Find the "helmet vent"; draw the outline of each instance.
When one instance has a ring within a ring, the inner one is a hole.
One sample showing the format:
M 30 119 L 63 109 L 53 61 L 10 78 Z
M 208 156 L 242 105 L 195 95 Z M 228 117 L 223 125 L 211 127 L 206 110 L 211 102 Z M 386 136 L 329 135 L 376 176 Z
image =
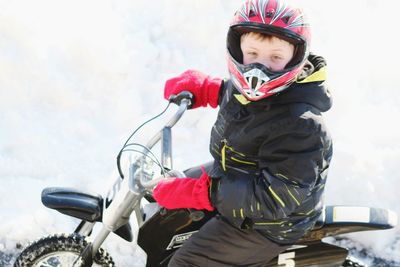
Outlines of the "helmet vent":
M 252 69 L 243 74 L 243 76 L 245 79 L 249 88 L 250 93 L 253 95 L 257 95 L 257 93 L 261 93 L 262 92 L 258 92 L 261 88 L 261 87 L 267 83 L 270 79 L 262 70 L 255 68 Z
M 266 14 L 266 18 L 272 18 L 275 12 L 275 10 L 271 8 L 267 10 Z
M 249 19 L 251 17 L 257 16 L 253 9 L 250 9 L 249 13 L 248 17 L 249 15 Z
M 251 88 L 255 88 L 253 89 L 257 88 L 258 78 L 256 77 L 252 77 L 251 86 Z
M 290 20 L 290 16 L 284 16 L 286 17 L 282 17 L 282 21 L 286 24 L 288 24 L 289 20 Z

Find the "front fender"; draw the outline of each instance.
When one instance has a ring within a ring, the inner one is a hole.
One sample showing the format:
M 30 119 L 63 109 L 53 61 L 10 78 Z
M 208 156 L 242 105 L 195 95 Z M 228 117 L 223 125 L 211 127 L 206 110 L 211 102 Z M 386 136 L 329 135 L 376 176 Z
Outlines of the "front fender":
M 41 197 L 42 203 L 47 207 L 58 211 L 63 214 L 80 219 L 84 221 L 93 222 L 102 222 L 103 206 L 103 197 L 98 194 L 84 192 L 73 188 L 53 187 L 43 189 Z M 130 224 L 127 223 L 113 232 L 130 243 L 133 239 L 133 236 Z

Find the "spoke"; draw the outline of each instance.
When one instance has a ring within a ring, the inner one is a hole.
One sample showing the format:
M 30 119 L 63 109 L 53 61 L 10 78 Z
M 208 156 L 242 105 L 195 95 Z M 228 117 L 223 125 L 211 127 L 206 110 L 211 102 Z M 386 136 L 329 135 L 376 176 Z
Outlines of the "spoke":
M 38 267 L 56 267 L 71 266 L 75 262 L 79 255 L 75 252 L 56 252 L 49 254 L 39 259 L 36 265 Z
M 55 252 L 47 255 L 39 259 L 35 265 L 33 266 L 38 267 L 63 267 L 70 266 L 74 267 L 74 266 L 78 267 L 81 266 L 82 261 L 77 252 L 72 252 L 65 251 L 61 252 Z M 93 267 L 100 266 L 100 265 L 95 263 L 94 262 Z

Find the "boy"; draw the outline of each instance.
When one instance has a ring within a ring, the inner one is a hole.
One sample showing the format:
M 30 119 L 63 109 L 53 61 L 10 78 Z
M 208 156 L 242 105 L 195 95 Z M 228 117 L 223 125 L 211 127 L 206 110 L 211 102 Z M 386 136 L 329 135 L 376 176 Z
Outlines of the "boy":
M 194 108 L 202 106 L 220 107 L 217 119 L 212 129 L 210 147 L 215 162 L 204 167 L 199 178 L 172 178 L 160 182 L 154 190 L 154 197 L 160 205 L 168 209 L 187 208 L 217 210 L 219 215 L 210 220 L 180 248 L 170 261 L 170 266 L 262 266 L 298 240 L 313 227 L 322 210 L 322 196 L 332 153 L 332 142 L 320 114 L 331 107 L 331 98 L 324 84 L 325 62 L 323 58 L 309 54 L 310 34 L 308 25 L 301 11 L 291 7 L 279 0 L 246 0 L 233 18 L 227 36 L 227 60 L 231 80 L 213 79 L 197 71 L 188 71 L 177 77 L 167 81 L 165 87 L 165 98 L 184 90 L 194 93 Z

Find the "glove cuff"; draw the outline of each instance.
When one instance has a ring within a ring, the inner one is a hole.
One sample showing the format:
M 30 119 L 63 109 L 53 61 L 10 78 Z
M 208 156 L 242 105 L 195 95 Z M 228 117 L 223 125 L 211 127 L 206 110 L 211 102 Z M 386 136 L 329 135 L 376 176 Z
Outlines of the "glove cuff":
M 206 105 L 209 104 L 212 108 L 216 108 L 218 106 L 219 100 L 219 93 L 221 89 L 223 82 L 223 80 L 219 78 L 212 78 L 208 77 L 207 81 L 206 79 L 207 85 L 207 101 Z
M 195 198 L 197 205 L 198 208 L 205 209 L 209 211 L 213 211 L 214 209 L 211 204 L 209 196 L 210 180 L 210 178 L 204 170 L 202 167 L 203 173 L 200 178 L 196 181 L 196 185 L 193 191 L 193 197 Z

